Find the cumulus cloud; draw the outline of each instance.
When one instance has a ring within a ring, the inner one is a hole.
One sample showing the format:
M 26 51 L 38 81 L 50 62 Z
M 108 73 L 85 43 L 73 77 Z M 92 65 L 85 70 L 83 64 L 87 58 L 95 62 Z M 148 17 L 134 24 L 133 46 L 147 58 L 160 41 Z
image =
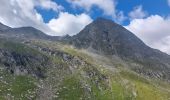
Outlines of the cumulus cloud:
M 123 21 L 127 19 L 128 18 L 124 15 L 123 11 L 119 11 L 115 17 L 115 21 L 118 23 L 122 23 Z
M 51 0 L 0 0 L 0 5 L 1 3 L 0 10 L 0 22 L 4 23 L 4 24 L 12 27 L 16 27 L 31 26 L 36 28 L 50 35 L 64 35 L 67 33 L 68 34 L 75 32 L 75 33 L 79 32 L 82 28 L 83 27 L 88 24 L 91 20 L 91 18 L 87 15 L 86 14 L 74 15 L 62 12 L 64 8 L 60 5 L 59 5 L 55 2 Z M 59 13 L 59 15 L 58 19 L 55 18 L 48 22 L 50 23 L 45 23 L 41 14 L 37 12 L 36 7 L 38 7 L 44 10 L 52 10 L 58 13 Z M 74 31 L 73 30 L 73 28 L 75 28 Z M 65 27 L 63 26 L 64 24 L 65 26 Z M 66 33 L 65 34 L 61 34 L 64 33 Z M 61 22 L 63 23 L 58 23 Z M 61 18 L 62 17 L 64 18 Z M 67 25 L 68 24 L 70 25 Z M 62 29 L 59 29 L 60 28 Z M 64 32 L 61 32 L 62 31 Z
M 59 11 L 62 7 L 54 3 L 53 1 L 49 0 L 0 0 L 1 5 L 0 8 L 0 22 L 1 22 L 9 26 L 14 27 L 31 26 L 35 27 L 35 28 L 39 29 L 44 32 L 51 34 L 54 33 L 43 21 L 43 19 L 41 15 L 36 11 L 35 7 L 37 6 L 47 10 L 51 9 L 57 11 L 55 10 Z M 49 2 L 45 5 L 43 4 L 47 2 Z M 52 5 L 54 6 L 49 6 Z
M 70 3 L 71 3 L 74 8 L 79 7 L 83 8 L 87 11 L 90 11 L 94 6 L 99 8 L 100 9 L 104 12 L 104 15 L 107 15 L 113 17 L 116 22 L 120 23 L 126 19 L 126 18 L 123 13 L 123 11 L 118 11 L 116 8 L 116 0 L 88 0 L 90 1 L 84 0 L 66 0 Z
M 146 44 L 154 48 L 159 49 L 162 51 L 170 54 L 170 46 L 169 48 L 170 42 L 170 27 L 169 29 L 170 23 L 170 18 L 168 17 L 162 17 L 158 15 L 153 15 L 146 18 L 142 19 L 136 19 L 132 20 L 128 26 L 125 26 L 127 29 L 131 31 L 144 41 Z
M 84 14 L 77 15 L 73 15 L 66 12 L 61 12 L 59 15 L 59 17 L 55 19 L 52 19 L 48 24 L 48 26 L 52 28 L 53 30 L 61 35 L 67 35 L 65 34 L 74 35 L 76 34 L 81 30 L 88 24 L 93 20 L 88 16 L 89 15 L 82 13 Z
M 56 3 L 50 0 L 36 0 L 33 2 L 35 2 L 37 6 L 38 4 L 41 8 L 46 9 L 51 9 L 57 12 L 58 12 L 64 9 L 64 7 L 60 5 L 59 5 Z
M 143 11 L 143 9 L 142 5 L 140 5 L 135 7 L 134 6 L 133 11 L 132 10 L 129 14 L 130 19 L 138 19 L 143 18 L 147 16 L 147 12 L 145 11 Z
M 106 15 L 114 15 L 116 11 L 115 8 L 115 4 L 114 0 L 88 0 L 90 1 L 84 0 L 66 0 L 69 2 L 74 6 L 77 6 L 85 8 L 88 12 L 93 6 L 96 6 L 103 10 Z

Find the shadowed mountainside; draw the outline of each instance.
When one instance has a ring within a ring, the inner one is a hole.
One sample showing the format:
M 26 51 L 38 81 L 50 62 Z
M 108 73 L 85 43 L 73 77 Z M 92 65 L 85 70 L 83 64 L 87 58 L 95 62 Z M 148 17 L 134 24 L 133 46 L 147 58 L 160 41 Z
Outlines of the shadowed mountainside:
M 134 67 L 133 69 L 139 72 L 140 73 L 148 74 L 149 76 L 156 75 L 156 76 L 165 78 L 166 77 L 169 81 L 170 77 L 170 56 L 167 54 L 155 49 L 153 49 L 146 45 L 137 37 L 132 33 L 120 25 L 117 24 L 110 20 L 105 19 L 101 18 L 99 18 L 93 22 L 85 27 L 80 33 L 72 37 L 69 42 L 75 46 L 75 47 L 80 48 L 88 49 L 91 51 L 95 51 L 101 54 L 106 55 L 114 55 L 119 57 L 126 61 L 133 62 L 140 65 Z

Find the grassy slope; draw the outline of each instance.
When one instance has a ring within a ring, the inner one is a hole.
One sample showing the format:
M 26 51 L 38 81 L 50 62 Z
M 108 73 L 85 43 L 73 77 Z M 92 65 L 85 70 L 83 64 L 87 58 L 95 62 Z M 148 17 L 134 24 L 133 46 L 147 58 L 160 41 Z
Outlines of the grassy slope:
M 22 100 L 35 99 L 36 97 L 36 92 L 35 94 L 36 88 L 36 84 L 38 80 L 35 78 L 29 75 L 14 75 L 10 73 L 5 69 L 4 69 L 3 65 L 0 65 L 0 100 L 18 100 Z M 38 55 L 42 56 L 42 54 L 36 50 L 24 45 L 24 44 L 19 43 L 5 40 L 0 40 L 0 49 L 6 50 L 10 52 L 15 52 L 20 54 L 23 55 L 30 54 L 28 55 L 40 56 Z
M 96 58 L 92 56 L 78 50 L 72 48 L 68 46 L 64 46 L 59 43 L 37 42 L 34 44 L 42 45 L 51 48 L 55 50 L 60 50 L 68 53 L 71 55 L 77 56 L 81 58 L 89 64 L 88 66 L 82 67 L 75 72 L 70 74 L 68 69 L 69 65 L 68 65 L 59 57 L 51 57 L 51 59 L 57 67 L 52 67 L 47 71 L 48 77 L 42 82 L 48 86 L 52 86 L 51 90 L 55 95 L 54 99 L 61 100 L 170 100 L 170 84 L 163 82 L 157 80 L 157 81 L 151 79 L 147 79 L 129 70 L 122 67 L 121 64 L 116 66 L 115 70 L 109 69 L 105 66 L 110 61 L 106 62 L 107 59 L 100 63 L 106 63 L 101 66 L 98 61 L 96 63 Z M 21 99 L 22 100 L 26 100 L 31 97 L 32 99 L 36 98 L 39 94 L 35 92 L 37 88 L 35 84 L 37 81 L 36 79 L 30 76 L 14 76 L 2 70 L 1 69 L 0 74 L 3 78 L 0 79 L 0 100 L 2 100 L 13 97 L 17 100 Z M 83 73 L 91 73 L 95 71 L 95 75 L 88 77 Z M 17 49 L 19 53 L 21 49 Z M 101 79 L 101 77 L 105 77 L 105 79 Z M 10 48 L 13 49 L 13 47 Z M 30 52 L 32 51 L 27 51 Z M 51 95 L 46 95 L 49 96 Z
M 14 99 L 15 100 L 21 100 L 34 99 L 36 96 L 35 92 L 36 84 L 35 86 L 36 81 L 37 80 L 30 76 L 16 76 L 12 75 L 9 73 L 3 70 L 1 70 L 0 73 L 0 100 Z
M 21 54 L 26 54 L 37 55 L 35 56 L 41 55 L 40 52 L 39 52 L 36 50 L 25 45 L 21 43 L 7 40 L 0 40 L 0 49 L 9 50 L 7 51 L 15 52 Z
M 118 68 L 116 72 L 115 71 L 113 72 L 110 70 L 104 69 L 105 71 L 104 75 L 109 76 L 109 78 L 110 86 L 108 90 L 104 91 L 99 91 L 94 87 L 91 88 L 98 94 L 100 94 L 96 96 L 95 100 L 114 100 L 112 99 L 119 100 L 169 100 L 170 98 L 170 84 L 169 84 L 165 82 L 152 80 L 153 79 L 146 79 L 143 77 L 125 68 Z M 93 59 L 96 59 L 89 56 L 91 55 L 86 55 L 81 53 L 83 52 L 80 52 L 74 49 L 69 49 L 71 48 L 67 47 L 62 50 L 64 50 L 69 53 L 72 54 L 80 56 L 90 63 L 95 65 L 95 66 L 102 74 L 103 70 L 103 69 L 96 64 Z M 107 95 L 105 96 L 101 95 L 103 94 Z M 109 98 L 110 97 L 112 98 Z
M 56 97 L 60 100 L 81 100 L 79 99 L 88 100 L 139 100 L 166 100 L 170 99 L 170 93 L 169 88 L 170 90 L 170 84 L 161 81 L 157 81 L 150 79 L 146 79 L 142 76 L 139 76 L 138 74 L 131 71 L 127 69 L 122 67 L 122 64 L 116 64 L 116 71 L 106 67 L 104 66 L 111 61 L 103 60 L 101 63 L 100 61 L 96 62 L 96 58 L 81 51 L 82 50 L 77 50 L 69 46 L 63 46 L 62 44 L 58 43 L 44 43 L 40 45 L 48 46 L 51 48 L 69 53 L 70 55 L 77 56 L 81 58 L 85 61 L 92 65 L 91 66 L 87 66 L 86 69 L 81 69 L 71 75 L 66 76 L 59 86 L 61 87 L 57 92 L 57 93 Z M 81 73 L 87 72 L 90 71 L 100 73 L 95 76 L 90 78 L 88 78 L 84 77 Z M 107 76 L 108 80 L 103 80 L 108 82 L 106 84 L 102 81 L 98 82 L 98 84 L 94 83 L 94 79 L 95 80 L 101 76 L 102 75 Z M 90 91 L 84 88 L 85 85 L 89 86 Z M 115 66 L 113 62 L 110 63 L 114 65 L 111 67 Z M 100 65 L 102 63 L 106 63 L 106 64 Z

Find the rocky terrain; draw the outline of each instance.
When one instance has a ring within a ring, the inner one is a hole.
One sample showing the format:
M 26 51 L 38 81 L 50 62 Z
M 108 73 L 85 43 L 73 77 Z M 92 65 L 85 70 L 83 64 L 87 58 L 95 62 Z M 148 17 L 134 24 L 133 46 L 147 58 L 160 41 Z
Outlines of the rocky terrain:
M 165 78 L 170 81 L 170 61 L 170 56 L 158 50 L 153 49 L 144 44 L 141 40 L 132 33 L 123 27 L 109 20 L 101 18 L 98 18 L 98 19 L 89 25 L 85 28 L 78 34 L 72 37 L 69 42 L 75 46 L 76 47 L 80 48 L 89 49 L 89 51 L 93 51 L 104 55 L 110 55 L 110 56 L 114 55 L 119 57 L 126 61 L 133 63 L 134 64 L 130 66 L 131 68 L 139 73 L 142 73 L 149 76 L 154 77 L 160 77 Z
M 170 100 L 170 56 L 158 50 L 153 49 L 144 44 L 141 40 L 121 26 L 109 20 L 100 18 L 87 26 L 78 34 L 74 36 L 54 37 L 46 35 L 42 32 L 32 27 L 16 28 L 11 28 L 1 24 L 0 27 L 0 95 L 0 100 L 72 100 Z

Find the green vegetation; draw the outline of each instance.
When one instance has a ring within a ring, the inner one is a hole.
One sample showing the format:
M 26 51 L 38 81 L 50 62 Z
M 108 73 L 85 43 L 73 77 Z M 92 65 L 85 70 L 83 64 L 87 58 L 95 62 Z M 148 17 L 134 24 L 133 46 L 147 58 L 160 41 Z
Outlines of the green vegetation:
M 3 48 L 20 53 L 28 53 L 32 55 L 38 55 L 40 54 L 48 57 L 51 62 L 49 67 L 45 68 L 46 76 L 43 80 L 42 78 L 40 87 L 43 86 L 46 88 L 41 89 L 35 85 L 40 83 L 40 81 L 33 77 L 29 75 L 18 76 L 10 74 L 2 69 L 0 72 L 0 100 L 8 99 L 21 100 L 29 100 L 29 99 L 33 100 L 39 98 L 40 94 L 36 92 L 40 90 L 42 91 L 39 93 L 43 93 L 50 97 L 58 100 L 170 100 L 170 84 L 166 82 L 160 80 L 156 80 L 149 78 L 147 78 L 132 71 L 124 67 L 124 65 L 118 62 L 116 63 L 112 62 L 110 58 L 109 60 L 107 57 L 100 60 L 94 56 L 87 54 L 82 50 L 78 50 L 69 46 L 60 43 L 41 41 L 37 41 L 32 44 L 58 51 L 72 56 L 66 61 L 64 60 L 62 54 L 53 56 L 49 53 L 36 50 L 36 48 L 32 48 L 23 44 L 13 43 L 10 42 L 6 43 L 0 42 L 0 47 Z M 85 63 L 79 65 L 79 60 Z
M 62 44 L 50 44 L 53 49 L 62 51 L 67 53 L 73 56 L 76 56 L 88 63 L 88 66 L 85 66 L 80 69 L 77 69 L 76 73 L 74 73 L 71 75 L 67 75 L 62 82 L 61 82 L 59 87 L 60 87 L 59 91 L 55 92 L 57 93 L 57 98 L 60 100 L 81 100 L 79 99 L 86 100 L 168 100 L 170 97 L 170 91 L 168 91 L 167 87 L 170 88 L 170 84 L 169 84 L 165 82 L 156 82 L 161 84 L 155 84 L 155 81 L 153 79 L 149 79 L 145 77 L 140 76 L 136 73 L 125 68 L 125 70 L 122 64 L 114 64 L 111 66 L 115 66 L 115 70 L 114 71 L 107 69 L 103 66 L 100 66 L 99 63 L 103 63 L 106 64 L 111 61 L 107 60 L 102 60 L 102 62 L 96 62 L 96 58 L 93 57 L 84 53 L 79 50 L 70 47 L 65 45 L 66 46 L 59 46 Z M 61 57 L 60 59 L 55 59 L 53 60 L 57 62 L 55 63 L 62 63 L 63 66 L 64 64 L 66 68 L 68 65 L 63 63 L 66 63 L 62 61 Z M 80 73 L 90 73 L 93 72 L 96 74 L 94 76 L 90 77 L 85 76 Z M 101 79 L 102 76 L 106 77 L 106 79 Z M 61 47 L 59 48 L 54 48 L 56 47 Z
M 1 78 L 0 81 L 0 100 L 12 99 L 17 100 L 22 100 L 35 99 L 36 96 L 35 91 L 36 87 L 35 83 L 37 82 L 36 79 L 30 76 L 16 76 L 12 75 L 9 73 L 5 71 L 1 70 L 0 73 Z
M 157 85 L 157 83 L 156 83 L 152 80 L 150 79 L 146 80 L 146 79 L 132 72 L 122 70 L 124 71 L 120 72 L 122 78 L 123 77 L 125 79 L 129 80 L 129 83 L 134 85 L 133 86 L 133 87 L 136 92 L 136 100 L 169 100 L 170 98 L 170 92 L 165 85 L 161 84 L 163 85 Z M 170 88 L 170 85 L 169 86 Z
M 79 82 L 79 78 L 78 80 L 75 76 L 70 76 L 72 77 L 65 78 L 63 82 L 62 81 L 60 88 L 61 86 L 61 90 L 58 91 L 58 95 L 59 93 L 58 98 L 60 100 L 60 99 L 63 100 L 80 100 L 81 98 L 85 98 L 84 92 L 82 86 L 81 88 L 81 83 Z
M 1 40 L 0 41 L 0 48 L 3 49 L 10 51 L 15 51 L 16 53 L 23 54 L 40 55 L 39 54 L 41 53 L 36 50 L 32 48 L 30 48 L 30 47 L 18 42 L 10 41 L 3 40 L 5 41 Z

